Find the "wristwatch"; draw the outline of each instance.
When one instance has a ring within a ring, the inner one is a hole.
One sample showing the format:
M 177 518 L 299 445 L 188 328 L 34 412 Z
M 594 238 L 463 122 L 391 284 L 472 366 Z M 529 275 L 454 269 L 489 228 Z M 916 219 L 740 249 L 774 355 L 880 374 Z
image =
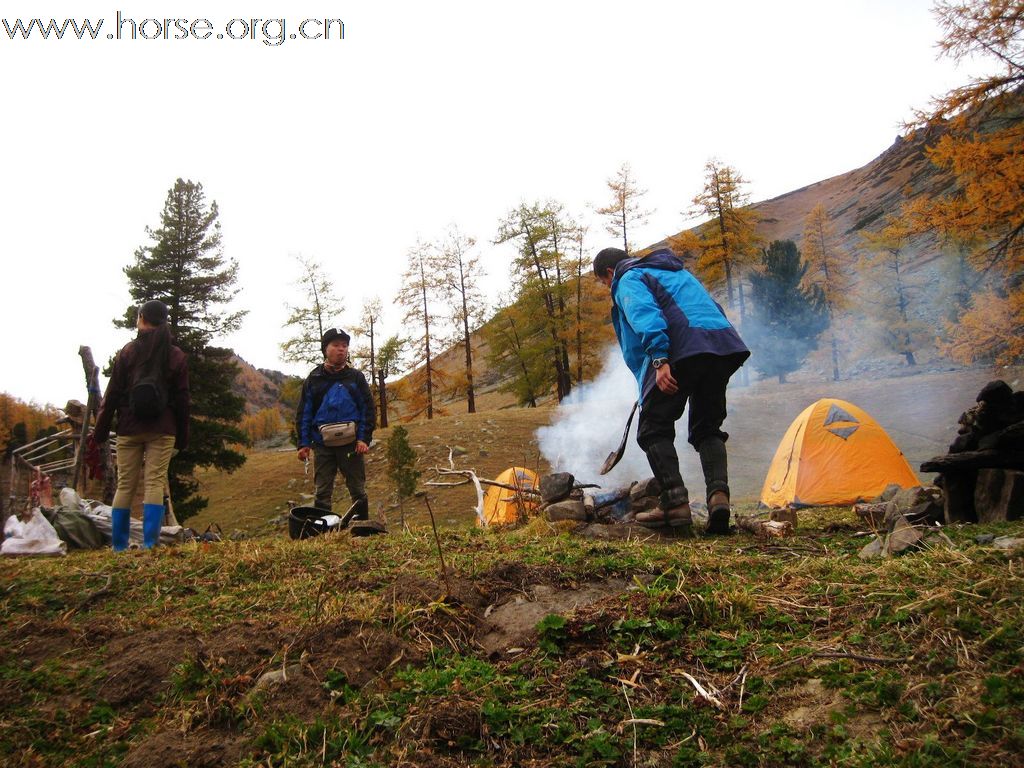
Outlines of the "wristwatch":
M 653 358 L 652 363 L 653 368 L 657 369 L 668 362 L 668 359 L 664 357 L 656 357 L 658 358 Z

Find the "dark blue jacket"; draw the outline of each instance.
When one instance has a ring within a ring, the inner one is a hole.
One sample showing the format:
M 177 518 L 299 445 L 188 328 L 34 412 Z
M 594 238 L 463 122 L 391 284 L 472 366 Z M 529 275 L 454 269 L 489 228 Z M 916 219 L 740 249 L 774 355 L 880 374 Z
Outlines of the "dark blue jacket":
M 295 427 L 299 447 L 322 445 L 322 439 L 318 427 L 324 424 L 347 421 L 357 421 L 357 439 L 367 444 L 371 442 L 376 419 L 375 403 L 365 377 L 360 371 L 347 366 L 339 373 L 329 373 L 322 364 L 312 370 L 304 383 L 297 410 Z
M 615 269 L 611 290 L 613 305 L 612 320 L 625 362 L 637 378 L 640 400 L 656 385 L 652 359 L 663 357 L 674 363 L 697 354 L 708 353 L 734 358 L 737 369 L 750 353 L 722 309 L 697 279 L 684 266 L 681 260 L 668 249 L 660 249 L 643 258 L 631 258 L 619 262 Z

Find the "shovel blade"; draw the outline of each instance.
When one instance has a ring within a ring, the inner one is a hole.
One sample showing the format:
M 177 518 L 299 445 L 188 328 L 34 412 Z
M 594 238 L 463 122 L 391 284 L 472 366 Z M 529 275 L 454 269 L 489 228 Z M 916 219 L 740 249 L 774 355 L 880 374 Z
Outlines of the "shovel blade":
M 617 464 L 622 457 L 624 450 L 619 450 L 609 453 L 601 467 L 599 474 L 604 475 L 611 471 Z
M 600 476 L 606 474 L 614 468 L 622 457 L 626 447 L 629 431 L 633 418 L 639 402 L 635 402 L 627 419 L 626 426 L 620 443 L 617 449 L 609 454 L 605 460 L 599 472 Z

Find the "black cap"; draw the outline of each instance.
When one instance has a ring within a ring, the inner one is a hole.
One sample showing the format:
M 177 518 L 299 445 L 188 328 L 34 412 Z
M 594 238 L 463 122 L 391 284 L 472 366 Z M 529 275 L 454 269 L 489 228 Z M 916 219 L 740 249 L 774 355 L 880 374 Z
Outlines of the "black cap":
M 158 300 L 150 300 L 145 303 L 139 308 L 139 312 L 142 317 L 149 325 L 156 326 L 162 325 L 168 321 L 169 311 L 167 305 Z
M 330 328 L 323 334 L 321 342 L 321 349 L 323 354 L 326 355 L 326 349 L 329 343 L 334 340 L 340 338 L 347 344 L 350 342 L 350 336 L 343 330 L 339 328 Z

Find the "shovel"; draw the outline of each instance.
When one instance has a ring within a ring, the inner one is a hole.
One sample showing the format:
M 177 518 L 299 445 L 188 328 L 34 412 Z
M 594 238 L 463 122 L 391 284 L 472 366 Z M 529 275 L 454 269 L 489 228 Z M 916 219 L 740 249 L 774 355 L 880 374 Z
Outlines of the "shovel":
M 608 455 L 601 468 L 599 474 L 604 475 L 611 471 L 617 464 L 623 456 L 627 441 L 629 430 L 639 402 L 635 401 L 629 415 L 621 441 L 617 449 Z

